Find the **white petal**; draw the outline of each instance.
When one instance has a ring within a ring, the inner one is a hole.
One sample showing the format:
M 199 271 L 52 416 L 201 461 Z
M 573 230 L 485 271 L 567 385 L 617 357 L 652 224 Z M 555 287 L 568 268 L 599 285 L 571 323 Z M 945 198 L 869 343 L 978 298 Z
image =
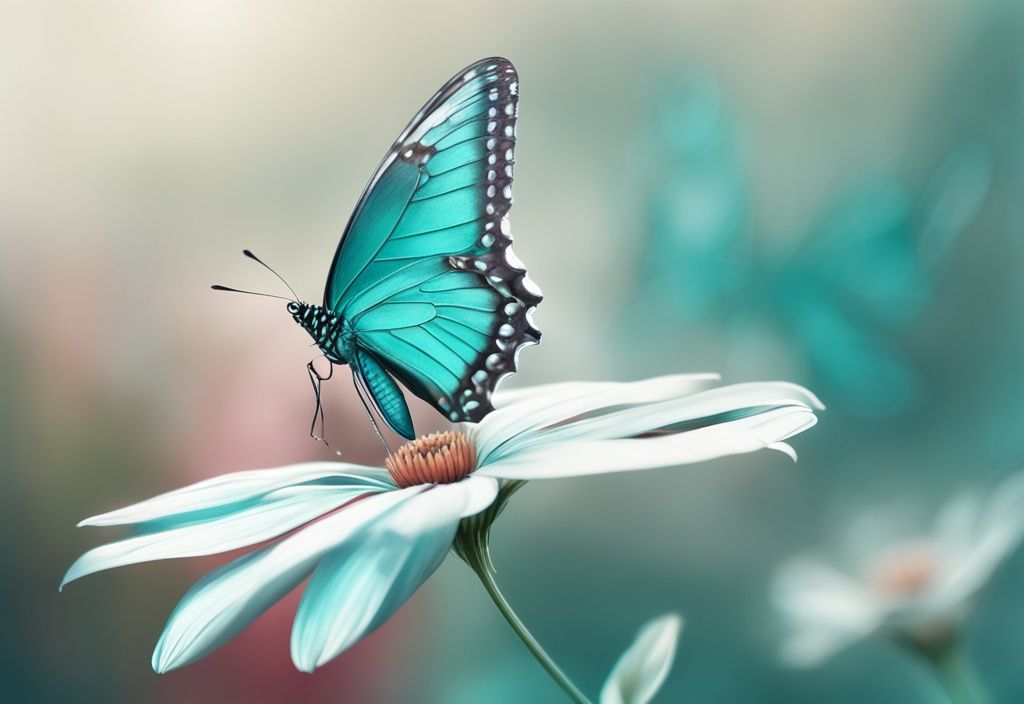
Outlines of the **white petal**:
M 494 486 L 494 491 L 490 498 L 492 502 L 498 487 L 489 483 L 494 480 L 486 477 L 473 476 L 459 482 L 448 484 L 419 485 L 411 488 L 419 489 L 420 494 L 415 501 L 408 502 L 408 506 L 403 506 L 399 519 L 389 520 L 382 529 L 400 532 L 404 530 L 410 536 L 438 525 L 445 525 L 455 518 L 461 518 L 473 514 L 486 507 L 481 505 L 489 493 L 489 487 Z
M 380 519 L 360 540 L 347 543 L 333 552 L 317 567 L 305 591 L 295 619 L 291 642 L 292 659 L 298 669 L 309 672 L 331 660 L 384 622 L 407 600 L 441 563 L 449 551 L 459 521 L 465 512 L 470 494 L 487 482 L 464 481 L 454 484 L 433 486 Z
M 591 382 L 572 381 L 568 382 L 560 382 L 517 388 L 508 388 L 503 386 L 496 391 L 492 399 L 493 405 L 497 408 L 503 408 L 525 400 L 537 399 L 543 396 L 570 396 L 584 393 L 596 387 L 606 387 L 623 384 L 620 382 Z M 720 375 L 713 373 L 699 373 L 697 374 L 688 374 L 668 375 L 651 379 L 649 381 L 665 382 L 679 379 L 691 383 L 693 391 L 720 379 Z
M 577 393 L 598 382 L 588 382 L 570 381 L 568 382 L 560 382 L 516 388 L 509 388 L 503 385 L 495 391 L 492 397 L 492 403 L 496 409 L 502 409 L 529 399 L 552 394 L 564 394 L 568 392 Z
M 816 416 L 804 407 L 795 406 L 770 411 L 753 416 L 709 426 L 678 434 L 643 438 L 561 443 L 537 448 L 513 455 L 477 470 L 477 475 L 526 480 L 575 476 L 683 465 L 729 455 L 751 452 L 768 447 L 814 425 Z
M 792 559 L 783 564 L 776 576 L 773 586 L 773 596 L 776 604 L 788 617 L 803 621 L 862 631 L 872 627 L 878 621 L 879 606 L 862 584 L 850 576 L 813 558 L 802 557 Z
M 183 598 L 172 614 L 154 650 L 152 661 L 155 672 L 162 673 L 195 661 L 229 641 L 272 605 L 305 579 L 324 556 L 348 540 L 360 540 L 365 529 L 381 516 L 401 505 L 421 491 L 422 487 L 411 488 L 371 496 L 321 520 L 275 544 L 231 562 L 198 582 Z
M 780 452 L 790 458 L 794 462 L 798 462 L 798 457 L 796 451 L 792 446 L 785 442 L 780 441 L 766 445 L 766 449 L 774 450 Z
M 601 691 L 600 704 L 646 704 L 653 699 L 669 673 L 675 656 L 676 646 L 683 622 L 678 614 L 667 614 L 646 624 L 641 630 L 635 640 L 618 660 Z
M 954 496 L 942 509 L 937 516 L 932 532 L 936 543 L 946 547 L 951 547 L 958 550 L 969 547 L 973 542 L 983 515 L 982 497 L 975 492 L 963 491 Z
M 366 486 L 343 486 L 299 485 L 276 490 L 252 502 L 230 504 L 231 509 L 207 520 L 194 521 L 100 546 L 85 553 L 70 567 L 61 585 L 61 589 L 68 583 L 85 575 L 119 566 L 163 559 L 190 557 L 226 552 L 262 542 L 281 535 L 339 507 L 368 491 Z M 372 492 L 382 491 L 374 485 Z
M 995 571 L 1020 544 L 1024 530 L 1024 473 L 1012 477 L 998 486 L 985 506 L 979 506 L 975 496 L 966 493 L 954 498 L 941 513 L 936 525 L 936 536 L 953 556 L 952 565 L 930 595 L 929 605 L 932 610 L 952 610 L 969 599 L 989 581 Z
M 983 530 L 990 533 L 997 533 L 1003 535 L 1007 544 L 1007 549 L 1015 548 L 1024 534 L 1024 473 L 1018 473 L 1003 481 L 993 492 L 985 514 L 985 523 Z
M 474 429 L 479 463 L 486 462 L 491 453 L 510 439 L 590 413 L 626 405 L 646 403 L 691 394 L 717 379 L 716 375 L 706 374 L 662 376 L 636 382 L 574 382 L 524 389 L 512 398 L 516 400 L 488 414 Z
M 842 647 L 875 631 L 883 621 L 884 609 L 859 582 L 831 567 L 811 558 L 797 558 L 784 563 L 773 582 L 773 600 L 787 621 L 791 634 L 783 647 L 783 657 L 792 664 L 805 667 L 816 664 Z
M 1024 525 L 1024 472 L 1019 472 L 1002 481 L 993 493 L 990 508 L 990 514 L 994 521 L 1010 524 Z
M 102 526 L 139 523 L 156 520 L 183 513 L 189 513 L 251 499 L 280 488 L 293 485 L 336 478 L 352 484 L 374 486 L 384 489 L 394 488 L 386 471 L 379 468 L 332 462 L 313 462 L 268 469 L 250 470 L 222 475 L 187 486 L 120 509 L 83 520 L 79 526 Z
M 821 407 L 820 402 L 804 388 L 784 382 L 764 382 L 760 383 L 739 384 L 632 406 L 596 417 L 573 421 L 549 429 L 510 439 L 497 451 L 492 454 L 490 461 L 496 461 L 522 450 L 558 442 L 628 438 L 664 428 L 674 427 L 679 431 L 689 430 L 763 412 L 778 407 L 796 406 L 808 410 Z
M 498 481 L 490 477 L 473 475 L 455 485 L 465 492 L 466 504 L 461 513 L 462 517 L 474 515 L 488 508 L 494 501 L 498 492 Z

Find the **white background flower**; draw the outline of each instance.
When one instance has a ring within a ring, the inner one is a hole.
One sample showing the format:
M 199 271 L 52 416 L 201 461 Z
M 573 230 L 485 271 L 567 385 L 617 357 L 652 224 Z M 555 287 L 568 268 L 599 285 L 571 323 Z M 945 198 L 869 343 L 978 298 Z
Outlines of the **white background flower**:
M 96 571 L 152 560 L 214 554 L 275 540 L 231 562 L 201 580 L 185 596 L 169 620 L 153 654 L 153 668 L 161 673 L 197 660 L 232 639 L 266 609 L 310 576 L 292 631 L 292 657 L 298 669 L 310 671 L 330 660 L 385 621 L 429 576 L 447 555 L 460 520 L 490 507 L 499 492 L 499 481 L 552 478 L 680 465 L 769 447 L 793 454 L 785 439 L 814 425 L 820 403 L 806 389 L 786 383 L 754 383 L 706 389 L 716 377 L 678 375 L 631 383 L 563 383 L 500 394 L 494 411 L 479 424 L 459 426 L 475 447 L 476 465 L 464 467 L 456 481 L 398 486 L 385 469 L 330 462 L 233 473 L 196 484 L 81 522 L 90 526 L 135 525 L 136 536 L 90 550 L 71 566 L 63 584 Z
M 974 597 L 1024 537 L 1024 473 L 1006 479 L 986 497 L 967 490 L 956 495 L 941 509 L 929 528 L 914 533 L 896 529 L 880 513 L 867 513 L 851 533 L 857 539 L 843 570 L 818 557 L 804 556 L 788 560 L 777 572 L 772 595 L 790 629 L 782 649 L 783 658 L 795 666 L 814 666 L 857 640 L 884 631 L 927 647 L 952 637 L 969 612 Z

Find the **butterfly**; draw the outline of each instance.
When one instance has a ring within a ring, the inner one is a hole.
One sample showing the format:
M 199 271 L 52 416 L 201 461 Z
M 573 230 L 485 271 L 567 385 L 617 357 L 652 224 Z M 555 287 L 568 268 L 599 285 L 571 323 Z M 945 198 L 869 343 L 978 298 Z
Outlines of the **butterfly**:
M 724 366 L 745 370 L 781 365 L 800 374 L 837 408 L 861 417 L 889 416 L 911 409 L 927 392 L 924 376 L 904 338 L 930 307 L 959 238 L 972 227 L 988 195 L 993 165 L 991 149 L 973 138 L 953 145 L 922 184 L 912 184 L 887 164 L 851 179 L 822 203 L 818 213 L 790 244 L 781 246 L 760 235 L 763 214 L 753 204 L 754 153 L 740 117 L 730 111 L 718 81 L 706 73 L 660 81 L 637 142 L 641 201 L 639 258 L 632 295 L 624 300 L 620 316 L 624 340 L 646 331 L 658 331 L 666 348 L 695 350 L 694 326 L 703 326 L 707 345 L 719 340 L 731 358 Z M 686 321 L 686 325 L 665 326 L 664 320 Z
M 373 173 L 344 231 L 330 267 L 321 306 L 289 298 L 288 313 L 306 330 L 332 366 L 326 377 L 311 362 L 306 366 L 318 401 L 310 434 L 314 437 L 318 414 L 323 429 L 320 383 L 332 377 L 334 365 L 350 365 L 356 389 L 373 422 L 370 406 L 396 434 L 411 440 L 416 433 L 400 384 L 454 422 L 477 422 L 492 409 L 491 396 L 500 380 L 516 370 L 519 349 L 540 342 L 541 333 L 532 323 L 532 313 L 543 297 L 512 250 L 508 213 L 511 206 L 519 79 L 512 63 L 503 58 L 486 58 L 470 65 L 448 80 L 412 119 Z M 246 249 L 246 255 L 263 264 Z

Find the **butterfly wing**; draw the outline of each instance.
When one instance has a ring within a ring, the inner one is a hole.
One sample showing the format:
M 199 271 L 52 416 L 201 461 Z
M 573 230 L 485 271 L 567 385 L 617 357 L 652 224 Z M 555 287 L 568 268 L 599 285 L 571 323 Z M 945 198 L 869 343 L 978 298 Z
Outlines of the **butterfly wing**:
M 448 81 L 407 126 L 372 177 L 344 233 L 328 277 L 324 304 L 351 327 L 355 347 L 371 354 L 387 372 L 453 421 L 477 421 L 492 409 L 490 397 L 500 379 L 515 371 L 517 350 L 541 339 L 529 316 L 542 297 L 512 252 L 507 215 L 510 207 L 517 104 L 517 75 L 510 61 L 492 57 L 473 64 Z M 399 433 L 402 423 L 383 417 Z
M 363 388 L 358 391 L 365 389 L 378 413 L 396 433 L 410 440 L 416 436 L 407 404 L 398 386 L 393 379 L 370 352 L 357 349 L 352 365 L 356 373 L 355 383 Z

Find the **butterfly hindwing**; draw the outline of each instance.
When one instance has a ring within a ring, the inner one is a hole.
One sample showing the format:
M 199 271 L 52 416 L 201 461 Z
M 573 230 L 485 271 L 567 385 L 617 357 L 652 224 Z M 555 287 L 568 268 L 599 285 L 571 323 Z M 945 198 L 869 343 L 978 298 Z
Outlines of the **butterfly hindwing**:
M 408 407 L 402 394 L 396 383 L 381 366 L 371 353 L 359 349 L 356 353 L 353 365 L 371 397 L 378 413 L 395 432 L 409 440 L 414 439 L 415 433 Z
M 355 347 L 370 352 L 385 370 L 453 421 L 477 421 L 491 409 L 490 396 L 499 380 L 516 369 L 516 353 L 522 346 L 539 341 L 540 334 L 528 317 L 542 298 L 512 252 L 507 216 L 510 207 L 517 99 L 517 77 L 513 65 L 503 58 L 480 60 L 447 82 L 407 127 L 375 173 L 356 208 L 336 253 L 325 291 L 325 306 L 351 326 Z

